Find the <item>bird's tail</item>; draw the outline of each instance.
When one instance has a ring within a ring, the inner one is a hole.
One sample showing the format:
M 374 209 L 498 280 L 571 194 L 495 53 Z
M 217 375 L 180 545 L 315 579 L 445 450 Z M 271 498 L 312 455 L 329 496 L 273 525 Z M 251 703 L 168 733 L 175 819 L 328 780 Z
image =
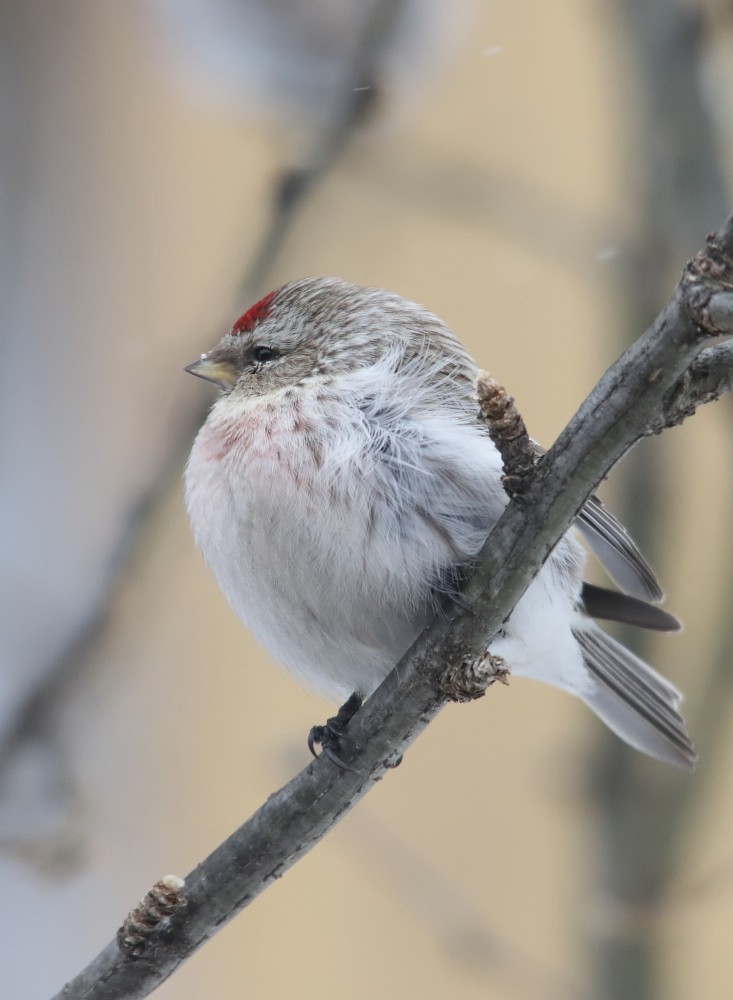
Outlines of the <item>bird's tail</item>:
M 584 662 L 595 683 L 590 691 L 582 695 L 584 701 L 621 739 L 645 754 L 686 769 L 692 768 L 698 757 L 686 729 L 684 720 L 677 710 L 682 698 L 681 693 L 648 665 L 589 621 L 587 625 L 573 630 L 582 652 Z

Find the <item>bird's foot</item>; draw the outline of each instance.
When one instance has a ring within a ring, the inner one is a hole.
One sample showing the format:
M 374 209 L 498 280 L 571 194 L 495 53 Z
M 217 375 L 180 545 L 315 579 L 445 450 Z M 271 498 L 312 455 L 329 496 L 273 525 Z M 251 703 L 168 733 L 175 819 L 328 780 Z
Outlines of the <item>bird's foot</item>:
M 362 705 L 362 696 L 354 692 L 339 709 L 336 715 L 328 719 L 325 724 L 312 727 L 308 736 L 308 746 L 315 759 L 322 755 L 326 756 L 330 761 L 343 770 L 355 771 L 356 769 L 349 766 L 338 756 L 343 742 L 355 742 L 344 733 L 344 729 Z M 320 756 L 315 750 L 318 744 L 321 748 Z

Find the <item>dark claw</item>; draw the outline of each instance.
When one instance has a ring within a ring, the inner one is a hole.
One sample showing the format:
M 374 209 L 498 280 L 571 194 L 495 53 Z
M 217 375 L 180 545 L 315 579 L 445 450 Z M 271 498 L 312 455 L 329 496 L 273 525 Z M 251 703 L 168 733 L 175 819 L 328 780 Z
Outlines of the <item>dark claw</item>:
M 310 730 L 307 741 L 309 750 L 316 759 L 322 755 L 327 757 L 330 761 L 343 770 L 355 771 L 358 770 L 349 766 L 337 754 L 343 742 L 355 742 L 352 738 L 346 735 L 343 730 L 362 705 L 362 697 L 354 692 L 338 711 L 336 715 L 328 719 L 325 725 L 316 725 Z M 316 745 L 320 745 L 322 752 L 320 756 L 316 751 Z
M 357 769 L 346 764 L 328 745 L 324 746 L 322 744 L 322 753 L 333 763 L 342 770 L 345 770 L 357 773 Z
M 313 726 L 308 734 L 307 743 L 309 749 L 314 758 L 319 758 L 315 748 L 317 744 L 322 744 L 322 740 L 325 732 L 325 726 Z

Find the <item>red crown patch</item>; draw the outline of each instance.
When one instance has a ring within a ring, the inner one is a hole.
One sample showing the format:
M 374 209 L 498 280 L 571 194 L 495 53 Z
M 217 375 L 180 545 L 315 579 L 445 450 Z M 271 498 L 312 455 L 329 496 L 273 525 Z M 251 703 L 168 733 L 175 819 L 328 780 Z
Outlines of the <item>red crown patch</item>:
M 275 294 L 274 290 L 261 299 L 244 312 L 233 325 L 231 333 L 235 335 L 240 335 L 253 329 L 256 325 L 270 314 L 270 306 Z

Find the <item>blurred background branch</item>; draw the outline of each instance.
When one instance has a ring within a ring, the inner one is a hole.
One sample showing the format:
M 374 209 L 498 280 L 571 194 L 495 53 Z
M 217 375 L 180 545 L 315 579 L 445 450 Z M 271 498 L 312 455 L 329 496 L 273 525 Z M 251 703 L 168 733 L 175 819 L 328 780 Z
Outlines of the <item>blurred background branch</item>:
M 245 277 L 243 288 L 246 297 L 258 297 L 293 224 L 303 200 L 318 182 L 322 180 L 334 166 L 357 130 L 378 107 L 380 98 L 380 70 L 384 52 L 390 45 L 404 10 L 403 0 L 373 0 L 364 6 L 366 21 L 356 29 L 355 50 L 343 64 L 344 86 L 335 89 L 335 103 L 330 116 L 322 125 L 317 141 L 310 141 L 304 162 L 285 170 L 275 186 L 271 215 L 264 236 Z
M 599 917 L 589 923 L 595 955 L 599 997 L 650 1000 L 667 995 L 662 925 L 667 902 L 695 841 L 693 829 L 703 797 L 714 795 L 720 761 L 716 751 L 729 727 L 733 676 L 733 622 L 725 615 L 714 646 L 698 656 L 627 630 L 623 637 L 649 662 L 665 663 L 672 677 L 691 690 L 685 711 L 702 759 L 694 782 L 679 783 L 657 774 L 601 734 L 593 788 L 597 804 L 596 849 L 592 854 L 596 876 L 589 881 L 589 909 Z M 730 204 L 729 188 L 721 166 L 723 144 L 712 107 L 721 95 L 705 88 L 711 45 L 712 18 L 704 5 L 675 0 L 619 0 L 616 9 L 625 42 L 623 84 L 632 113 L 627 117 L 631 155 L 625 169 L 633 217 L 633 247 L 617 290 L 626 309 L 617 328 L 620 347 L 656 312 L 655 304 L 674 280 L 677 265 Z M 684 450 L 645 445 L 631 455 L 622 472 L 620 514 L 655 566 L 666 567 L 676 538 L 670 523 L 675 501 L 675 481 L 687 474 Z M 733 567 L 733 541 L 725 530 L 719 534 L 719 557 L 724 567 Z M 722 595 L 733 594 L 733 575 L 729 568 L 722 580 Z M 721 461 L 720 468 L 728 474 L 732 463 Z M 730 400 L 722 403 L 730 415 Z

